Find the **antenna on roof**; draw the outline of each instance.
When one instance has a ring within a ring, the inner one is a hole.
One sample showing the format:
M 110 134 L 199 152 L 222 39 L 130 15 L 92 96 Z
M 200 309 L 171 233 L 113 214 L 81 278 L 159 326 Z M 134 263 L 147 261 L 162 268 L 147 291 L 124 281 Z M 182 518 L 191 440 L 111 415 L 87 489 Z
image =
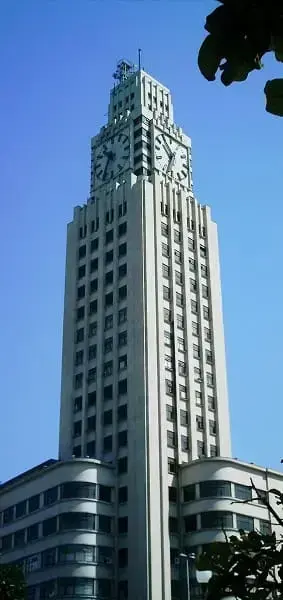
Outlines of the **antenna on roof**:
M 138 69 L 140 72 L 141 68 L 141 58 L 142 50 L 140 49 L 138 49 Z

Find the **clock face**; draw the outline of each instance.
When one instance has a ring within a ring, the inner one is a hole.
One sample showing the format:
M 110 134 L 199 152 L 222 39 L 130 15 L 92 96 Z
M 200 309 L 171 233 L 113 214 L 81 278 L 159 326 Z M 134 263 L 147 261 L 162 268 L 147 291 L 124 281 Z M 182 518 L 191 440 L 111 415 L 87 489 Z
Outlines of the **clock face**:
M 130 151 L 129 139 L 128 135 L 124 133 L 121 133 L 107 140 L 96 149 L 94 157 L 94 168 L 95 178 L 103 183 L 116 176 L 128 166 Z
M 159 134 L 155 139 L 155 164 L 156 168 L 169 175 L 181 182 L 181 180 L 184 184 L 188 177 L 188 152 L 186 147 L 177 142 L 169 136 L 164 134 Z

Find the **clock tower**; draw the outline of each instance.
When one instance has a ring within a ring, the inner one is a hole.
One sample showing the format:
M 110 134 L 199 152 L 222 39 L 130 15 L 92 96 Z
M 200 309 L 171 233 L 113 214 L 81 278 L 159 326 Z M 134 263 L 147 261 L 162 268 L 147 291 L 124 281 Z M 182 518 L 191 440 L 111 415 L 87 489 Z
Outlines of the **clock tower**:
M 114 75 L 116 84 L 111 91 L 107 123 L 91 141 L 91 182 L 89 199 L 84 206 L 75 208 L 73 221 L 68 226 L 64 319 L 59 456 L 63 461 L 72 457 L 88 457 L 107 463 L 115 475 L 115 526 L 113 540 L 118 558 L 113 573 L 114 597 L 120 600 L 170 600 L 178 597 L 179 575 L 173 558 L 186 548 L 186 532 L 183 527 L 181 467 L 203 457 L 231 456 L 217 232 L 208 207 L 199 205 L 193 194 L 190 140 L 174 122 L 171 95 L 168 89 L 141 69 L 137 69 L 127 61 L 120 61 Z

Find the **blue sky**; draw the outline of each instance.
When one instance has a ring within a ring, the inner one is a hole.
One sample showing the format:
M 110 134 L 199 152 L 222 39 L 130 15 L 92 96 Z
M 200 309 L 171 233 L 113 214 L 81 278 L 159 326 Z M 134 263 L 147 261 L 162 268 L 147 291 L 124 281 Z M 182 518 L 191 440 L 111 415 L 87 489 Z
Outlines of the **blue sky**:
M 105 121 L 110 87 L 117 60 L 123 57 L 136 61 L 138 47 L 143 48 L 143 67 L 170 88 L 173 94 L 176 120 L 192 138 L 195 191 L 199 201 L 210 205 L 219 227 L 227 356 L 234 457 L 280 469 L 283 407 L 281 382 L 282 340 L 282 134 L 283 121 L 264 112 L 264 81 L 280 73 L 280 67 L 269 57 L 262 72 L 252 74 L 247 82 L 226 89 L 218 83 L 207 83 L 197 70 L 197 52 L 205 33 L 203 27 L 205 17 L 217 4 L 206 0 L 0 0 L 0 156 L 1 231 L 0 242 L 1 280 L 0 312 L 1 316 L 1 363 L 0 482 L 57 453 L 66 224 L 72 219 L 73 206 L 84 203 L 89 191 L 90 139 Z

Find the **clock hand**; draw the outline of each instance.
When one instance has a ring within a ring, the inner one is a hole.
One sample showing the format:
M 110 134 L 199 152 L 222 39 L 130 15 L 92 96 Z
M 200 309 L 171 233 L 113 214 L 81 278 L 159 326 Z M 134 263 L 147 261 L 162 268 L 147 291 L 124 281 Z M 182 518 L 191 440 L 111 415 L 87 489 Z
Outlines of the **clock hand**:
M 172 170 L 173 167 L 175 162 L 176 157 L 176 153 L 177 152 L 173 153 L 169 161 L 167 169 L 167 172 Z
M 165 138 L 163 139 L 164 143 L 165 144 L 163 144 L 166 151 L 168 155 L 172 157 L 172 153 L 173 154 L 171 149 L 168 144 Z

